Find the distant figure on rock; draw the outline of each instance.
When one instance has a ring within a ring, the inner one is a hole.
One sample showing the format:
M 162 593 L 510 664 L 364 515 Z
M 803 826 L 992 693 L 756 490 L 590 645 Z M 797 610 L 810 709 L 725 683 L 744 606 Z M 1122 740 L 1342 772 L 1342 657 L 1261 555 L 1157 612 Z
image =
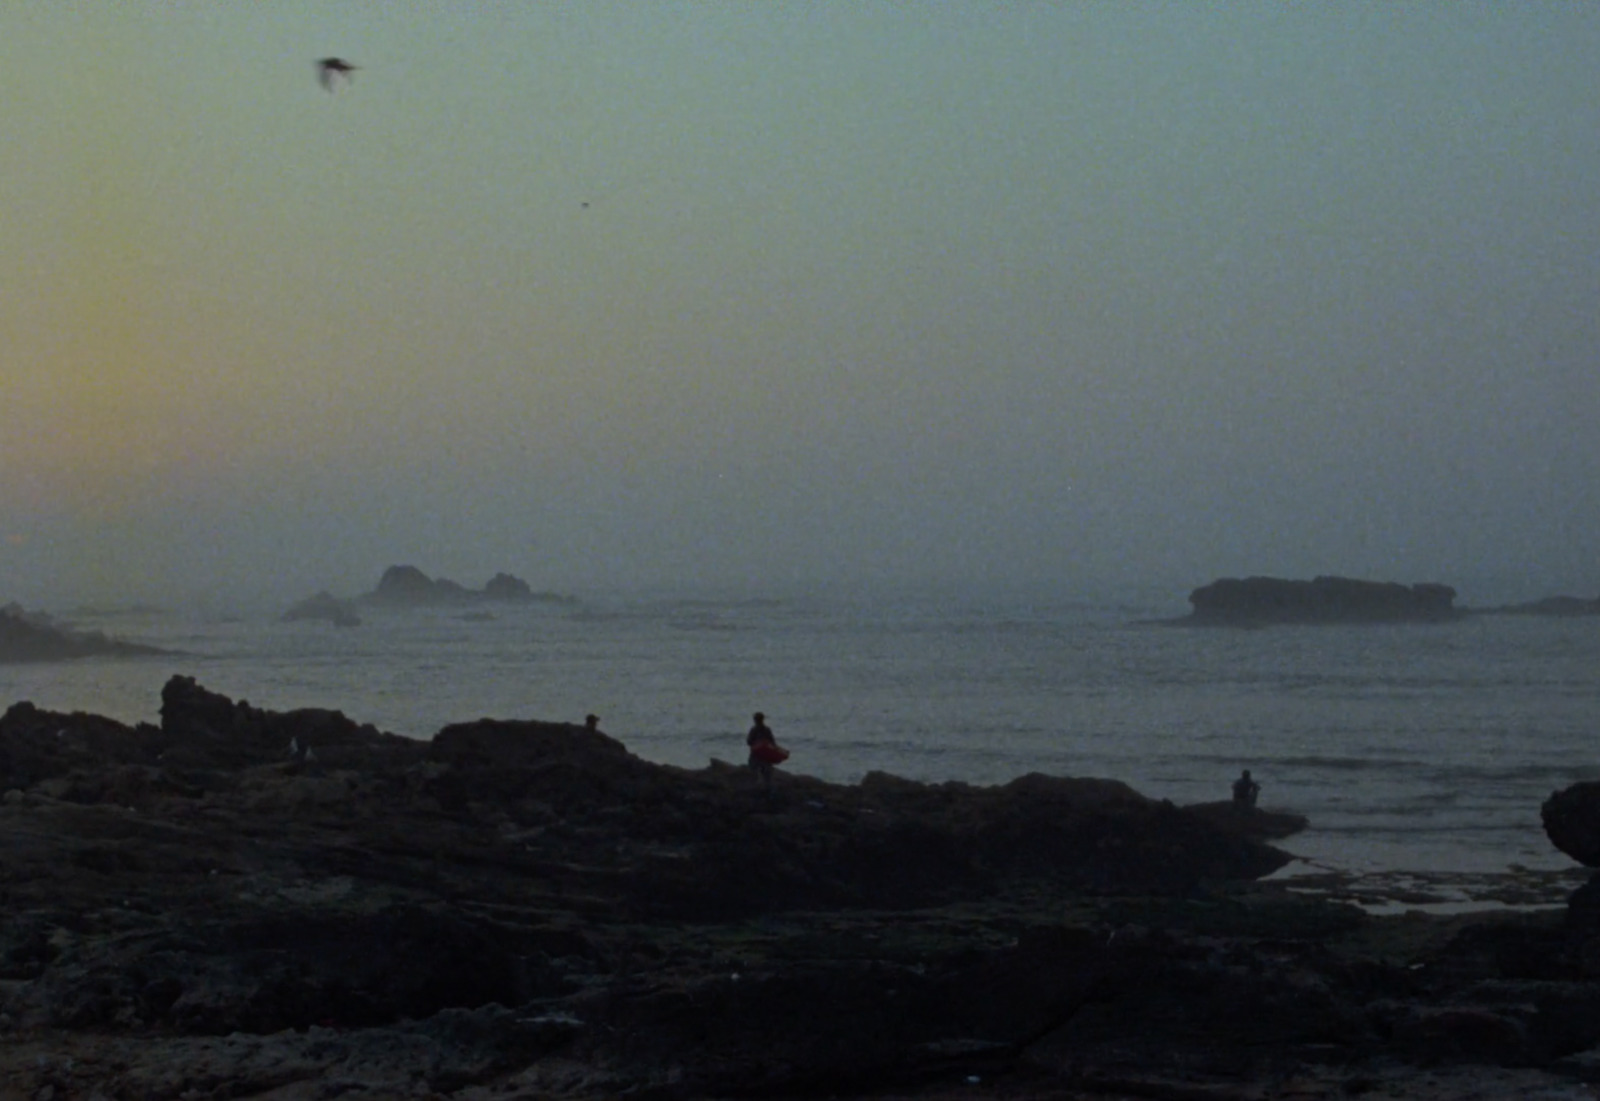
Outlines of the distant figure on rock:
M 753 717 L 754 722 L 747 735 L 747 745 L 750 750 L 748 763 L 766 788 L 770 789 L 773 766 L 789 758 L 789 752 L 778 745 L 771 729 L 766 725 L 764 713 L 756 712 Z
M 591 733 L 598 733 L 598 727 L 599 717 L 592 713 L 586 715 L 585 720 L 585 729 Z
M 1253 810 L 1256 806 L 1260 790 L 1260 784 L 1252 779 L 1250 770 L 1244 768 L 1239 778 L 1234 781 L 1232 787 L 1233 804 L 1236 809 L 1243 810 Z

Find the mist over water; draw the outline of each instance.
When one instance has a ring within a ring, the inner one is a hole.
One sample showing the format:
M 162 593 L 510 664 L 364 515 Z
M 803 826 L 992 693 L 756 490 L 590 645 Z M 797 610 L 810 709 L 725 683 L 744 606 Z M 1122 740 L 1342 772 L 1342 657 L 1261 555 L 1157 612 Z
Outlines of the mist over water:
M 75 623 L 182 652 L 177 657 L 0 667 L 0 701 L 102 713 L 124 721 L 157 721 L 160 687 L 171 674 L 193 675 L 209 689 L 274 710 L 325 706 L 399 734 L 426 739 L 446 724 L 484 717 L 580 722 L 587 712 L 640 757 L 690 768 L 743 759 L 743 733 L 758 708 L 793 753 L 790 770 L 848 783 L 875 769 L 931 782 L 1002 783 L 1028 772 L 1111 778 L 1181 804 L 1223 799 L 1241 767 L 1263 782 L 1262 805 L 1307 814 L 1313 826 L 1283 847 L 1318 864 L 1345 869 L 1480 872 L 1571 866 L 1543 835 L 1538 806 L 1553 790 L 1600 774 L 1592 726 L 1600 708 L 1600 622 L 1489 616 L 1445 624 L 1205 630 L 1160 627 L 1147 621 L 1181 613 L 1168 598 L 1131 591 L 1087 600 L 1033 595 L 732 598 L 697 594 L 586 595 L 575 605 L 495 606 L 489 619 L 478 609 L 363 610 L 364 624 L 352 630 L 261 615 L 217 617 L 151 612 L 75 619 Z

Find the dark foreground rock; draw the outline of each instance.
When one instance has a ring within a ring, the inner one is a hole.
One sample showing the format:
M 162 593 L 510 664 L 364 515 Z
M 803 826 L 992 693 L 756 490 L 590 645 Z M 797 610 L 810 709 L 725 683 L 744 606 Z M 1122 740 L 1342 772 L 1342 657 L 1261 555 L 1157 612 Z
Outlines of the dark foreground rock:
M 1192 615 L 1177 622 L 1199 625 L 1254 626 L 1289 623 L 1441 622 L 1457 618 L 1462 614 L 1453 607 L 1455 589 L 1438 583 L 1404 584 L 1322 576 L 1309 581 L 1262 577 L 1220 579 L 1191 592 Z
M 1240 807 L 1230 800 L 1188 806 L 1186 810 L 1191 814 L 1221 829 L 1267 841 L 1287 838 L 1306 829 L 1310 823 L 1305 816 L 1286 811 L 1255 807 Z
M 126 656 L 155 655 L 164 652 L 156 648 L 110 638 L 101 632 L 75 630 L 56 622 L 46 614 L 26 612 L 20 605 L 13 603 L 0 608 L 0 663 L 55 661 L 97 656 Z
M 1600 780 L 1579 783 L 1552 794 L 1541 807 L 1541 819 L 1547 835 L 1555 847 L 1588 867 L 1600 869 Z
M 562 724 L 484 721 L 445 728 L 429 744 L 393 737 L 332 711 L 265 712 L 177 677 L 165 687 L 159 727 L 13 705 L 0 720 L 0 1096 L 65 1098 L 584 1097 L 880 1096 L 1155 1097 L 1518 1096 L 1584 1070 L 1600 1030 L 1600 995 L 1561 916 L 1382 921 L 1253 882 L 1286 858 L 1260 840 L 1262 821 L 1156 803 L 1113 781 L 1027 776 L 1001 788 L 918 784 L 877 773 L 849 787 L 782 773 L 766 794 L 743 768 L 676 769 L 644 762 L 605 735 Z

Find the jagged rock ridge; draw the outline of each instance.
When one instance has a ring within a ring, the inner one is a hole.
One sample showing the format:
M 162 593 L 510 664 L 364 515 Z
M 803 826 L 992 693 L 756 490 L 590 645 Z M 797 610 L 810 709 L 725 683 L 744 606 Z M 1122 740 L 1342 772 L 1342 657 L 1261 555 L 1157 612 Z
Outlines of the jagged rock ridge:
M 446 578 L 431 578 L 415 566 L 397 565 L 388 567 L 383 573 L 376 588 L 360 598 L 363 602 L 392 605 L 452 604 L 480 601 L 527 602 L 570 602 L 570 598 L 547 592 L 535 592 L 525 581 L 510 574 L 498 573 L 480 590 L 472 590 Z

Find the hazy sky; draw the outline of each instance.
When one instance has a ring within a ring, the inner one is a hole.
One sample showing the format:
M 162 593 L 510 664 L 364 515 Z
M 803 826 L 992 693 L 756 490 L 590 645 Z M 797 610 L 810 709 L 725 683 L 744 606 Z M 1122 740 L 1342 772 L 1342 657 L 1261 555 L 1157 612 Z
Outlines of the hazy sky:
M 1405 581 L 1521 577 L 1536 591 L 1600 592 L 1600 3 L 1567 3 L 586 3 L 0 0 L 0 597 L 33 606 L 112 595 L 359 592 L 400 561 L 476 586 L 501 569 L 554 589 L 683 582 L 778 587 L 857 580 L 1201 584 L 1219 575 L 1339 573 Z M 363 67 L 334 95 L 318 86 L 311 62 L 334 53 Z

